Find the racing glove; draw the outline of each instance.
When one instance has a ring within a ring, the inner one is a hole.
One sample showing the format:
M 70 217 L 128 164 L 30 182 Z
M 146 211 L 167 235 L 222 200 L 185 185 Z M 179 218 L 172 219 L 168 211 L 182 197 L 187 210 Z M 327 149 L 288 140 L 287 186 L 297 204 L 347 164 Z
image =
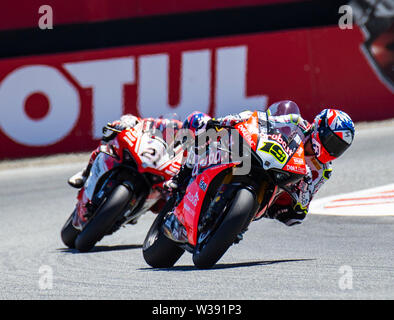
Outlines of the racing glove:
M 115 138 L 118 133 L 123 130 L 134 127 L 140 120 L 136 117 L 132 115 L 128 114 L 127 115 L 123 115 L 119 120 L 116 120 L 111 123 L 107 123 L 107 124 L 102 130 L 103 133 L 102 138 L 102 142 L 106 142 L 110 141 Z M 113 130 L 110 129 L 115 129 Z

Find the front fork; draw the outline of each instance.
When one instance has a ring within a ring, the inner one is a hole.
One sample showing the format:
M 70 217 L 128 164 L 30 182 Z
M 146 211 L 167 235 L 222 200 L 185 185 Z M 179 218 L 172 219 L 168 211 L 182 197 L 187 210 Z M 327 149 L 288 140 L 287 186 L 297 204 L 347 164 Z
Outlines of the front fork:
M 228 206 L 231 205 L 231 200 L 233 199 L 236 192 L 239 188 L 239 185 L 229 184 L 222 184 L 219 188 L 217 193 L 214 199 L 210 203 L 206 211 L 202 216 L 199 221 L 198 230 L 200 233 L 204 233 L 211 229 L 214 229 L 220 219 L 219 218 L 222 213 L 226 211 Z

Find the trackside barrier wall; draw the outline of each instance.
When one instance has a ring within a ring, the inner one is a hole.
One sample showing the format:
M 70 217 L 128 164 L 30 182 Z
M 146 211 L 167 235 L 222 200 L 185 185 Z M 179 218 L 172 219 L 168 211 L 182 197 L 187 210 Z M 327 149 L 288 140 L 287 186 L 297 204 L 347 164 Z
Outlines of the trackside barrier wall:
M 24 157 L 89 150 L 95 148 L 101 135 L 101 127 L 125 113 L 132 113 L 144 117 L 155 117 L 175 112 L 182 118 L 193 111 L 200 110 L 216 117 L 249 109 L 261 109 L 278 100 L 290 99 L 297 102 L 304 117 L 310 121 L 323 107 L 337 107 L 349 113 L 355 121 L 377 120 L 394 117 L 394 104 L 392 88 L 361 48 L 365 36 L 357 26 L 350 30 L 342 30 L 336 26 L 222 37 L 148 45 L 130 46 L 26 57 L 0 59 L 0 159 Z

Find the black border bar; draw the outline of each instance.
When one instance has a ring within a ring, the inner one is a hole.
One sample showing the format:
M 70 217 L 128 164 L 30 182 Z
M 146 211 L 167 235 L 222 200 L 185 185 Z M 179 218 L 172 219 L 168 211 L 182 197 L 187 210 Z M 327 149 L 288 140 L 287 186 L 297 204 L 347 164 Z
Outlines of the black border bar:
M 4 31 L 0 32 L 0 58 L 46 54 L 112 47 L 147 44 L 216 37 L 302 28 L 307 28 L 337 24 L 340 16 L 338 12 L 339 6 L 348 2 L 336 0 L 315 0 L 290 3 L 225 9 L 138 18 L 79 24 L 59 25 L 54 21 L 53 29 L 41 30 L 38 26 L 34 28 Z

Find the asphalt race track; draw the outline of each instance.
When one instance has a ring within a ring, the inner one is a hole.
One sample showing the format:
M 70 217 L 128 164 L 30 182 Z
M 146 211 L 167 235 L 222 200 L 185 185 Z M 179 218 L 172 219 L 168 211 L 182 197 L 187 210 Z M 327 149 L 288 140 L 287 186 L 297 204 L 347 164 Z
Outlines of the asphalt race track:
M 172 269 L 151 269 L 143 260 L 141 248 L 145 235 L 154 217 L 150 212 L 142 217 L 137 225 L 124 228 L 112 236 L 104 238 L 92 252 L 84 254 L 65 248 L 60 239 L 60 230 L 75 205 L 76 191 L 67 186 L 66 179 L 81 168 L 82 163 L 61 163 L 55 165 L 13 169 L 0 171 L 0 299 L 240 299 L 394 299 L 394 216 L 355 217 L 315 215 L 310 214 L 301 226 L 287 227 L 278 222 L 264 219 L 252 224 L 240 244 L 232 247 L 212 270 L 198 270 L 193 266 L 191 255 L 186 253 Z M 351 149 L 335 163 L 333 177 L 320 191 L 318 198 L 394 183 L 394 125 L 360 130 Z

